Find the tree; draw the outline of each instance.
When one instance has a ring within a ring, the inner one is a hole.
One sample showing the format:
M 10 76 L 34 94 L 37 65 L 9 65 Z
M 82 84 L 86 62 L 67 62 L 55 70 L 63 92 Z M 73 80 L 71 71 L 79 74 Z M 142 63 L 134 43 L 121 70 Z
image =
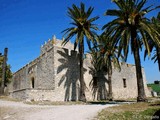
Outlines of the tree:
M 12 76 L 11 70 L 10 69 L 10 65 L 8 65 L 6 64 L 7 58 L 7 48 L 5 48 L 5 51 L 3 57 L 1 54 L 0 57 L 0 79 L 1 93 L 3 96 L 4 92 L 4 87 L 7 86 L 8 82 L 9 83 Z
M 85 6 L 82 2 L 80 5 L 80 8 L 74 4 L 73 3 L 72 8 L 68 8 L 68 16 L 74 21 L 70 23 L 74 26 L 73 27 L 65 29 L 65 30 L 61 32 L 65 34 L 63 36 L 65 37 L 63 43 L 61 44 L 65 45 L 73 36 L 75 36 L 74 49 L 74 51 L 77 47 L 77 45 L 79 49 L 80 73 L 80 101 L 86 101 L 85 92 L 85 84 L 83 74 L 83 68 L 84 50 L 84 39 L 85 37 L 88 44 L 88 47 L 91 48 L 91 42 L 92 40 L 93 44 L 95 43 L 95 39 L 94 38 L 95 32 L 92 30 L 98 30 L 97 26 L 94 24 L 91 23 L 93 22 L 99 18 L 98 16 L 91 18 L 89 18 L 94 9 L 93 7 L 89 7 L 86 11 L 85 8 Z
M 5 85 L 6 77 L 6 66 L 7 56 L 8 48 L 5 48 L 4 50 L 4 54 L 5 55 L 1 56 L 3 60 L 1 67 L 2 67 L 2 71 L 1 76 L 2 74 L 1 83 L 1 87 L 0 92 L 3 96 L 4 92 Z
M 10 69 L 11 69 L 11 66 L 9 65 L 7 65 L 6 70 L 6 76 L 4 86 L 7 86 L 8 83 L 10 83 L 12 77 L 12 73 Z M 0 86 L 2 83 L 2 67 L 0 67 Z
M 103 34 L 99 37 L 99 45 L 100 49 L 99 47 L 100 51 L 99 51 L 100 56 L 99 58 L 102 65 L 101 66 L 103 70 L 107 72 L 108 78 L 108 89 L 109 91 L 108 98 L 111 102 L 113 100 L 112 91 L 112 74 L 113 64 L 114 66 L 114 67 L 119 69 L 120 71 L 120 67 L 118 55 L 117 46 L 113 46 L 112 43 L 112 42 L 109 37 L 108 37 Z M 124 56 L 120 55 L 120 58 L 123 59 L 123 57 Z
M 92 56 L 91 62 L 92 66 L 88 68 L 90 69 L 89 73 L 92 74 L 92 80 L 91 80 L 89 85 L 92 89 L 93 93 L 92 93 L 94 100 L 95 98 L 97 93 L 98 96 L 99 92 L 99 88 L 98 84 L 99 72 L 101 72 L 101 65 L 100 67 L 99 63 L 102 63 L 98 61 L 99 56 L 97 55 L 99 55 L 98 52 L 97 46 L 95 47 L 93 47 L 90 52 L 91 58 Z M 99 99 L 97 95 L 97 100 L 100 99 L 101 99 L 100 97 Z
M 118 7 L 118 9 L 111 10 L 107 10 L 105 14 L 106 15 L 108 15 L 116 17 L 114 20 L 104 25 L 102 29 L 105 29 L 106 35 L 107 36 L 112 36 L 112 40 L 114 44 L 114 46 L 118 45 L 118 55 L 123 52 L 126 61 L 127 60 L 127 55 L 128 57 L 129 45 L 133 54 L 136 68 L 137 85 L 138 91 L 138 95 L 137 100 L 138 102 L 147 100 L 145 95 L 143 79 L 141 67 L 140 55 L 139 52 L 143 42 L 143 46 L 144 45 L 148 52 L 148 54 L 150 54 L 149 43 L 148 45 L 146 34 L 147 34 L 152 38 L 153 42 L 157 44 L 159 47 L 160 43 L 159 38 L 158 38 L 160 35 L 152 25 L 149 19 L 148 19 L 144 16 L 149 12 L 159 7 L 151 8 L 153 7 L 152 5 L 148 7 L 144 8 L 145 3 L 146 5 L 146 0 L 140 0 L 142 1 L 136 0 L 113 0 L 113 1 Z
M 105 76 L 106 72 L 106 71 L 103 70 L 104 66 L 103 68 L 104 65 L 105 67 L 103 59 L 100 58 L 102 58 L 100 52 L 100 46 L 98 43 L 97 46 L 95 46 L 91 49 L 90 54 L 92 58 L 91 61 L 92 66 L 88 68 L 90 69 L 89 73 L 92 74 L 92 80 L 91 80 L 89 85 L 92 89 L 93 94 L 92 92 L 92 94 L 95 100 L 95 97 L 97 97 L 97 100 L 106 100 L 107 98 L 107 92 L 105 83 L 107 83 L 107 80 Z
M 153 38 L 151 38 L 148 36 L 147 35 L 148 41 L 148 42 L 150 49 L 151 52 L 154 51 L 152 55 L 154 56 L 150 59 L 155 61 L 154 62 L 154 63 L 157 62 L 158 64 L 159 70 L 160 72 L 160 46 L 156 45 L 153 41 L 154 40 L 150 40 Z M 153 25 L 154 28 L 155 26 L 155 28 L 160 34 L 160 13 L 159 11 L 157 18 L 153 17 L 151 20 Z M 146 51 L 148 50 L 145 50 L 144 59 L 146 58 L 148 52 Z
M 107 73 L 108 77 L 108 93 L 108 97 L 107 99 L 111 101 L 113 100 L 112 91 L 112 71 L 113 67 L 116 68 L 121 69 L 119 62 L 117 47 L 113 46 L 112 43 L 108 37 L 103 34 L 97 37 L 98 41 L 97 39 L 98 42 L 97 46 L 93 47 L 90 54 L 91 54 L 92 58 L 91 64 L 92 62 L 92 67 L 90 69 L 91 73 L 93 76 L 93 77 L 90 83 L 90 86 L 92 86 L 93 94 L 94 98 L 96 94 L 98 91 L 98 94 L 102 94 L 100 93 L 99 92 L 99 88 L 100 89 L 98 85 L 99 77 L 100 73 L 102 74 L 103 72 Z M 121 54 L 120 56 L 121 60 L 123 60 L 123 56 Z M 101 98 L 104 99 L 104 98 L 105 97 Z M 103 94 L 102 96 L 104 96 Z M 100 97 L 99 99 L 101 99 Z M 105 85 L 105 82 L 104 83 Z

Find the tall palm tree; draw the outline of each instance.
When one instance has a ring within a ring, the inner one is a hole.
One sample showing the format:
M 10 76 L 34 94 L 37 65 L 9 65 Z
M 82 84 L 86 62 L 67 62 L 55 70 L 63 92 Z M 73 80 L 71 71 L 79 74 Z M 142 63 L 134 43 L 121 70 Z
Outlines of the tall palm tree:
M 138 95 L 137 100 L 138 102 L 142 101 L 146 101 L 146 99 L 147 99 L 145 94 L 144 87 L 142 72 L 141 67 L 140 54 L 139 54 L 141 46 L 142 45 L 140 40 L 142 40 L 143 45 L 144 45 L 148 52 L 148 54 L 150 54 L 149 43 L 148 45 L 146 34 L 148 34 L 157 45 L 160 45 L 159 37 L 160 35 L 152 26 L 149 20 L 143 15 L 145 15 L 149 12 L 157 8 L 151 8 L 153 7 L 152 5 L 148 7 L 144 8 L 145 3 L 146 5 L 146 0 L 140 0 L 142 1 L 136 0 L 113 0 L 113 2 L 117 5 L 118 9 L 111 10 L 107 10 L 105 14 L 106 15 L 108 15 L 116 17 L 114 20 L 104 25 L 102 29 L 105 29 L 107 37 L 108 36 L 113 36 L 111 41 L 114 41 L 114 46 L 118 45 L 119 46 L 118 48 L 119 54 L 123 51 L 125 59 L 126 60 L 127 60 L 127 55 L 128 57 L 129 45 L 133 54 L 136 68 L 137 85 L 138 91 Z
M 65 39 L 64 40 L 62 44 L 64 45 L 74 36 L 75 36 L 74 49 L 74 51 L 77 47 L 78 45 L 79 49 L 80 69 L 80 96 L 79 100 L 82 101 L 86 101 L 85 92 L 85 84 L 83 74 L 83 67 L 84 49 L 84 38 L 86 38 L 89 48 L 91 48 L 91 42 L 95 43 L 95 39 L 94 38 L 95 32 L 92 30 L 98 30 L 97 26 L 94 24 L 92 23 L 99 18 L 98 16 L 91 18 L 90 17 L 90 16 L 94 9 L 93 7 L 89 7 L 86 11 L 85 8 L 85 6 L 82 2 L 79 7 L 74 4 L 73 3 L 72 8 L 68 8 L 68 16 L 74 21 L 70 23 L 73 25 L 71 28 L 68 28 L 63 31 Z
M 150 40 L 152 39 L 148 36 L 147 35 L 148 39 L 148 42 L 151 52 L 154 51 L 153 56 L 151 59 L 151 60 L 155 60 L 153 61 L 158 63 L 159 70 L 160 72 L 160 46 L 156 45 L 153 41 L 154 40 Z M 155 26 L 155 28 L 160 34 L 160 11 L 157 16 L 157 18 L 153 17 L 151 20 L 152 22 L 154 28 Z M 146 58 L 147 53 L 148 53 L 146 49 L 145 51 L 144 58 Z M 160 39 L 159 40 L 160 42 Z

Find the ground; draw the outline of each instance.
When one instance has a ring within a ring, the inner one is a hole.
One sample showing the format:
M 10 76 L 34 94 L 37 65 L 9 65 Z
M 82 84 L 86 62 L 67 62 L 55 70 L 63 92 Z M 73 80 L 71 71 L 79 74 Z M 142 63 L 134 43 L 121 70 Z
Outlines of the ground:
M 91 104 L 93 105 L 33 105 L 25 104 L 22 102 L 16 102 L 12 101 L 0 100 L 0 120 L 93 120 L 93 119 L 97 114 L 97 113 L 103 109 L 111 106 L 115 106 L 115 104 L 110 104 L 100 105 L 94 104 L 96 105 Z

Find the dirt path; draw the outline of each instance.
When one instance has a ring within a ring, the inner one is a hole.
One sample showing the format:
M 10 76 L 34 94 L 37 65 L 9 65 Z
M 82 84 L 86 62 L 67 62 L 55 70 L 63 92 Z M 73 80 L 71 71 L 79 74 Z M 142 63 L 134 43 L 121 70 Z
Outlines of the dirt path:
M 68 105 L 50 106 L 30 105 L 25 104 L 21 102 L 16 102 L 6 101 L 0 100 L 0 120 L 90 120 L 94 118 L 99 111 L 105 108 L 114 105 Z

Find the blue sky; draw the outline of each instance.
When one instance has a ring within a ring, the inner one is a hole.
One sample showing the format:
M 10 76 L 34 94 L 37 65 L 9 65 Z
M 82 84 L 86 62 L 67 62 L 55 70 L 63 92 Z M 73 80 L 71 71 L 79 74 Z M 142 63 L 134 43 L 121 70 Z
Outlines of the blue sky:
M 93 12 L 92 16 L 100 16 L 100 19 L 97 20 L 98 27 L 101 29 L 102 26 L 111 20 L 111 17 L 107 17 L 103 15 L 106 10 L 115 8 L 115 5 L 109 0 L 52 0 L 0 0 L 0 52 L 3 52 L 5 47 L 9 48 L 8 58 L 8 62 L 11 66 L 14 73 L 16 71 L 32 60 L 38 57 L 40 53 L 40 46 L 55 34 L 58 39 L 62 39 L 61 31 L 66 28 L 70 27 L 69 22 L 71 22 L 70 18 L 67 15 L 67 7 L 71 7 L 72 3 L 79 5 L 80 1 L 81 2 L 85 3 L 87 7 L 92 6 L 95 8 Z M 160 72 L 158 71 L 158 67 L 156 63 L 154 65 L 153 61 L 146 59 L 145 63 L 141 57 L 142 65 L 145 69 L 147 80 L 150 84 L 155 80 L 160 80 Z M 152 4 L 156 5 L 160 5 L 160 0 L 148 0 L 147 6 L 148 5 Z M 156 16 L 160 10 L 156 10 L 152 12 L 146 17 L 151 18 L 151 16 Z M 134 58 L 129 54 L 128 63 L 134 64 Z M 143 52 L 142 55 L 143 57 Z

